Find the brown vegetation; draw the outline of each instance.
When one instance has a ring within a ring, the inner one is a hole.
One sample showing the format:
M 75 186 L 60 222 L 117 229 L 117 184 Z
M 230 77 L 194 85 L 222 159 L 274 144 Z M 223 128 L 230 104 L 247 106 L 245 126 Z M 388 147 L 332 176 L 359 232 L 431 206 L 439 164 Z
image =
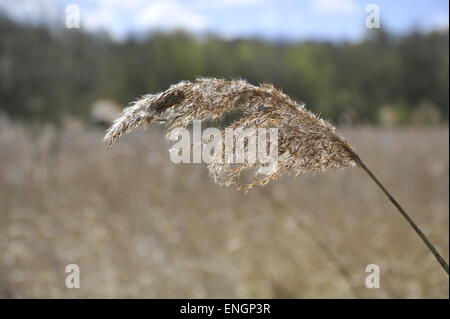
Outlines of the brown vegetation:
M 337 297 L 394 297 L 398 298 L 427 297 L 448 298 L 448 279 L 429 252 L 372 182 L 359 170 L 349 170 L 311 177 L 284 177 L 278 182 L 246 194 L 221 188 L 210 181 L 205 166 L 192 164 L 176 165 L 170 161 L 163 132 L 156 128 L 131 136 L 107 152 L 100 141 L 103 133 L 92 129 L 57 131 L 51 128 L 35 133 L 2 120 L 0 124 L 0 296 L 5 297 Z M 434 128 L 383 130 L 366 128 L 346 129 L 342 132 L 368 164 L 394 193 L 438 248 L 448 260 L 448 127 Z M 81 270 L 81 289 L 67 289 L 64 284 L 66 264 L 77 263 Z M 365 288 L 365 265 L 375 263 L 381 266 L 381 289 Z

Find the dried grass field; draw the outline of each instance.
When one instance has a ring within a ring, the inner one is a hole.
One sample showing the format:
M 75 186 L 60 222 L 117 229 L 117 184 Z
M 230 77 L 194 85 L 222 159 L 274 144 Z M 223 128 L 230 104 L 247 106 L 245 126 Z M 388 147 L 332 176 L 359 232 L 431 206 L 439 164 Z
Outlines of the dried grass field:
M 414 298 L 449 298 L 448 277 L 420 240 L 372 181 L 360 169 L 348 169 L 315 176 L 286 177 L 263 188 L 259 187 L 247 194 L 217 186 L 208 176 L 205 164 L 172 164 L 167 151 L 170 143 L 165 140 L 163 131 L 155 128 L 126 137 L 108 151 L 102 141 L 103 130 L 82 127 L 59 130 L 51 128 L 35 131 L 2 119 L 0 123 L 0 297 L 27 298 L 123 297 L 164 298 Z M 387 129 L 360 127 L 339 130 L 356 149 L 365 162 L 385 184 L 448 260 L 449 256 L 449 127 Z M 81 288 L 68 290 L 65 285 L 65 266 L 73 263 L 78 264 L 81 272 Z M 367 264 L 378 264 L 381 270 L 380 289 L 368 289 L 365 285 Z

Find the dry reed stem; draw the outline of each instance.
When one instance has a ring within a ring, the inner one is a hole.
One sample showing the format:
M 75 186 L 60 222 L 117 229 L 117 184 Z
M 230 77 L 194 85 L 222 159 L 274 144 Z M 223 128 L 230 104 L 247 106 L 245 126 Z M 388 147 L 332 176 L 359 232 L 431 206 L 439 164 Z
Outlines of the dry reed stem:
M 121 115 L 108 130 L 104 139 L 109 146 L 120 137 L 135 129 L 147 126 L 155 122 L 162 122 L 167 124 L 168 129 L 187 127 L 193 120 L 211 120 L 223 118 L 231 112 L 240 112 L 243 116 L 231 123 L 228 127 L 245 129 L 278 128 L 278 151 L 276 156 L 267 162 L 256 161 L 255 163 L 228 164 L 215 161 L 208 166 L 211 174 L 216 182 L 222 186 L 236 184 L 238 189 L 247 191 L 258 185 L 264 185 L 288 173 L 318 173 L 350 166 L 358 166 L 364 170 L 380 188 L 415 231 L 433 254 L 445 271 L 449 273 L 448 265 L 424 234 L 384 186 L 366 166 L 348 143 L 338 134 L 332 125 L 307 110 L 304 105 L 298 103 L 269 84 L 254 86 L 243 80 L 226 81 L 222 79 L 200 78 L 193 82 L 183 81 L 160 93 L 145 95 L 123 111 Z M 256 169 L 253 179 L 250 183 L 242 184 L 239 178 L 248 169 Z M 277 169 L 270 169 L 276 164 Z

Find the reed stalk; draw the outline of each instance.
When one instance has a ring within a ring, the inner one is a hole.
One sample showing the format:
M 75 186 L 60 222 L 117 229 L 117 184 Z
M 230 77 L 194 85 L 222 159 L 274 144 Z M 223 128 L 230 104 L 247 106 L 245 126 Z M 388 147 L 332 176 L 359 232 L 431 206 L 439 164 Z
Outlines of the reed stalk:
M 243 115 L 228 124 L 228 128 L 258 129 L 277 128 L 278 134 L 278 151 L 275 156 L 262 162 L 223 163 L 221 156 L 207 166 L 216 183 L 222 186 L 236 185 L 237 189 L 248 191 L 258 185 L 264 185 L 294 171 L 296 175 L 307 173 L 321 173 L 331 169 L 341 169 L 349 166 L 362 168 L 383 192 L 418 235 L 448 275 L 450 267 L 425 235 L 392 195 L 362 161 L 358 155 L 342 136 L 337 133 L 335 127 L 306 109 L 305 105 L 295 101 L 269 84 L 254 86 L 243 80 L 226 81 L 228 80 L 209 78 L 200 78 L 193 82 L 183 81 L 160 93 L 146 95 L 131 104 L 113 124 L 108 130 L 104 139 L 109 146 L 124 134 L 141 127 L 146 127 L 155 122 L 166 124 L 168 129 L 185 128 L 195 120 L 214 120 L 223 118 L 232 111 Z M 253 182 L 245 183 L 240 179 L 246 171 L 253 171 Z

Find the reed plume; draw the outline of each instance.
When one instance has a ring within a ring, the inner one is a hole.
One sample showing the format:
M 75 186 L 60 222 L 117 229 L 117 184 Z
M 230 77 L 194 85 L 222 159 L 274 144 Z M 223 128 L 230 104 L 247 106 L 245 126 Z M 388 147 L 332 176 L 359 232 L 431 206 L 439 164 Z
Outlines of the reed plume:
M 225 163 L 217 158 L 208 167 L 214 180 L 222 186 L 236 184 L 238 189 L 247 191 L 258 185 L 264 185 L 286 174 L 320 173 L 332 169 L 338 169 L 350 166 L 362 168 L 380 188 L 416 232 L 448 274 L 449 270 L 448 265 L 424 234 L 384 186 L 367 167 L 346 140 L 338 134 L 333 126 L 306 109 L 304 105 L 295 101 L 269 84 L 254 86 L 243 80 L 226 81 L 222 79 L 200 78 L 193 82 L 183 81 L 160 93 L 145 95 L 123 111 L 121 115 L 108 130 L 104 139 L 109 146 L 123 135 L 138 128 L 144 128 L 155 122 L 166 123 L 168 130 L 187 127 L 193 120 L 215 120 L 223 118 L 234 111 L 243 115 L 233 121 L 226 127 L 247 129 L 274 128 L 278 128 L 278 148 L 276 156 L 264 162 Z M 239 179 L 245 171 L 255 169 L 252 181 L 243 185 Z

